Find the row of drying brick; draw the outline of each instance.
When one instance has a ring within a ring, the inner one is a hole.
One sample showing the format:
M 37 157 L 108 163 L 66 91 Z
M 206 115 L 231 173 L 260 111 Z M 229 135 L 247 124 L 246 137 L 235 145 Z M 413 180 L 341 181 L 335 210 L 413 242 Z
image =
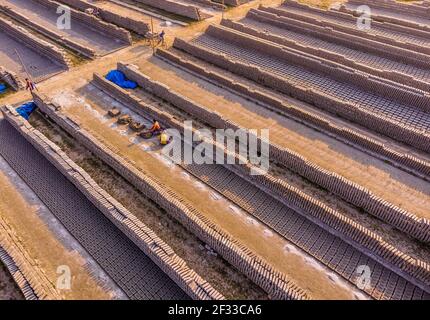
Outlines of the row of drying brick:
M 320 38 L 323 40 L 349 47 L 362 51 L 382 56 L 407 64 L 411 64 L 422 68 L 426 68 L 430 67 L 430 63 L 428 59 L 427 55 L 414 51 L 369 39 L 356 35 L 351 34 L 346 32 L 342 32 L 330 27 L 325 27 L 314 23 L 315 21 L 306 22 L 301 19 L 296 19 L 278 14 L 276 9 L 260 7 L 260 10 L 251 10 L 249 14 L 253 17 L 257 17 L 261 19 L 265 17 L 274 23 L 281 23 L 294 31 L 299 32 Z M 254 13 L 258 13 L 258 15 L 254 15 Z
M 424 2 L 422 4 L 418 3 L 400 3 L 396 1 L 392 0 L 380 0 L 376 1 L 370 0 L 349 0 L 347 4 L 364 5 L 368 5 L 371 9 L 374 8 L 387 9 L 395 13 L 399 13 L 403 15 L 410 15 L 420 17 L 427 19 L 430 12 L 430 8 L 427 6 L 423 6 Z M 413 27 L 419 26 L 411 21 L 411 22 L 407 25 Z M 402 20 L 403 24 L 410 21 Z M 392 22 L 389 20 L 381 20 L 383 21 Z M 389 17 L 382 16 L 384 19 Z M 396 19 L 395 22 L 401 19 Z M 372 14 L 372 18 L 375 16 Z
M 425 151 L 430 151 L 430 135 L 422 131 L 394 121 L 382 115 L 376 114 L 358 105 L 340 100 L 329 96 L 324 92 L 310 88 L 304 88 L 293 84 L 289 79 L 272 74 L 254 65 L 244 62 L 230 59 L 223 54 L 205 48 L 197 44 L 180 41 L 176 38 L 173 46 L 201 59 L 244 77 L 266 86 L 287 94 L 298 99 L 311 104 L 335 114 L 340 115 L 347 119 L 388 136 L 418 148 Z
M 394 165 L 419 176 L 426 180 L 430 179 L 430 163 L 424 159 L 421 159 L 407 153 L 401 153 L 379 141 L 369 137 L 353 129 L 339 125 L 322 116 L 303 109 L 291 104 L 287 104 L 282 100 L 234 80 L 223 74 L 208 69 L 189 60 L 184 59 L 170 51 L 158 49 L 156 54 L 167 61 L 194 73 L 225 88 L 252 98 L 258 102 L 262 102 L 307 124 L 320 130 L 323 130 L 345 142 L 351 145 L 356 146 L 363 150 L 379 157 L 384 160 L 388 160 Z
M 83 129 L 64 115 L 56 110 L 60 109 L 53 104 L 47 102 L 45 98 L 33 93 L 36 104 L 52 119 L 67 132 L 110 166 L 139 190 L 159 205 L 203 241 L 209 245 L 234 266 L 267 292 L 273 299 L 308 299 L 307 294 L 283 274 L 274 269 L 261 258 L 256 255 L 245 246 L 221 230 L 212 222 L 184 201 L 171 189 L 134 167 L 132 163 L 122 158 L 114 147 L 107 147 L 107 143 L 100 138 L 96 139 L 94 135 Z
M 149 228 L 133 215 L 124 207 L 101 188 L 97 184 L 84 170 L 77 165 L 57 146 L 19 116 L 13 108 L 7 107 L 2 110 L 6 119 L 37 149 L 65 176 L 107 217 L 149 257 L 180 287 L 192 298 L 200 300 L 215 300 L 223 299 L 223 296 L 193 270 L 188 267 L 185 261 L 181 258 L 162 240 Z
M 128 44 L 132 44 L 132 40 L 130 32 L 111 23 L 107 23 L 96 17 L 92 15 L 72 9 L 70 11 L 72 20 L 76 20 L 81 22 L 85 25 L 107 35 L 120 40 Z M 56 11 L 61 4 L 55 1 L 49 0 L 32 0 L 34 1 L 48 8 L 48 9 Z
M 40 273 L 31 259 L 19 242 L 7 223 L 0 217 L 0 260 L 3 262 L 10 272 L 15 281 L 27 300 L 46 299 L 52 299 L 56 300 L 61 297 L 46 277 Z
M 384 14 L 385 13 L 377 14 L 376 15 L 375 11 L 371 11 L 371 21 L 386 22 L 386 23 L 395 24 L 401 25 L 405 27 L 419 30 L 429 32 L 430 28 L 426 25 L 412 21 L 413 19 L 414 13 L 406 13 L 406 15 L 411 15 L 412 19 L 408 20 Z M 349 14 L 354 16 L 358 16 L 360 14 L 357 10 L 358 7 L 353 9 L 343 4 L 337 10 L 342 13 Z M 377 9 L 389 10 L 392 11 L 390 8 L 384 8 L 378 7 Z M 376 7 L 370 6 L 370 10 Z M 369 5 L 364 3 L 362 5 Z M 403 14 L 405 12 L 399 12 Z M 422 18 L 421 16 L 417 18 Z M 410 17 L 405 16 L 408 18 Z
M 273 43 L 252 36 L 229 28 L 213 26 L 213 25 L 207 29 L 206 34 L 218 38 L 224 39 L 229 42 L 236 43 L 247 48 L 251 48 L 287 62 L 325 75 L 333 79 L 344 83 L 348 83 L 368 92 L 374 93 L 424 111 L 430 111 L 430 95 L 424 92 L 411 87 L 406 87 L 388 82 L 384 79 L 358 72 L 353 69 L 340 65 L 338 59 L 331 61 L 323 57 L 310 56 L 303 54 L 303 50 L 298 52 L 282 45 L 275 39 Z M 230 27 L 232 24 L 225 20 L 223 22 Z M 320 50 L 321 54 L 324 51 Z
M 22 43 L 26 46 L 42 55 L 47 57 L 51 59 L 57 63 L 64 66 L 68 68 L 71 66 L 71 62 L 67 55 L 65 51 L 35 36 L 23 28 L 17 25 L 10 21 L 4 19 L 0 19 L 0 29 L 12 38 Z
M 123 28 L 136 32 L 137 34 L 144 35 L 150 30 L 150 26 L 147 22 L 135 19 L 131 17 L 124 16 L 114 12 L 113 10 L 108 10 L 98 6 L 96 2 L 94 3 L 89 3 L 88 1 L 80 0 L 57 0 L 60 2 L 82 11 L 89 9 L 97 10 L 100 17 L 107 22 L 111 23 Z
M 318 183 L 328 189 L 343 197 L 348 201 L 360 207 L 365 209 L 370 213 L 392 224 L 401 230 L 406 232 L 420 240 L 426 242 L 430 241 L 430 224 L 428 220 L 415 217 L 401 209 L 393 206 L 374 196 L 367 190 L 347 180 L 340 176 L 315 167 L 309 162 L 296 154 L 290 158 L 290 152 L 281 150 L 284 148 L 272 146 L 274 153 L 270 155 L 279 162 L 289 165 L 293 165 L 296 171 L 305 176 L 312 181 Z M 220 62 L 216 64 L 236 73 L 239 67 L 244 67 L 239 74 L 249 76 L 257 68 L 243 64 L 232 62 L 212 52 L 204 51 L 203 54 L 209 53 L 210 58 L 204 59 L 213 63 L 218 57 Z M 366 118 L 366 114 L 356 112 L 353 117 L 367 122 L 367 125 L 370 129 L 374 125 L 386 126 L 386 121 L 382 120 L 372 122 L 370 117 Z M 194 54 L 198 53 L 197 47 L 184 42 L 175 40 L 175 46 L 185 50 L 189 53 Z M 213 123 L 221 128 L 224 127 L 218 116 L 214 116 Z M 271 82 L 275 87 L 281 85 L 284 79 L 277 78 L 277 83 L 274 78 Z M 327 97 L 325 102 L 320 98 L 319 104 L 325 103 L 330 104 L 331 102 Z M 317 99 L 316 97 L 310 101 L 303 96 L 301 100 L 311 102 Z M 342 111 L 344 104 L 339 103 L 338 111 Z M 272 76 L 264 72 L 264 76 L 270 77 Z M 395 132 L 395 127 L 389 129 Z M 397 158 L 402 159 L 402 157 L 397 154 Z M 258 80 L 258 73 L 256 77 Z
M 23 89 L 24 89 L 25 85 L 23 81 L 19 78 L 17 74 L 11 71 L 4 68 L 5 67 L 0 66 L 0 79 L 4 81 L 11 87 L 15 90 L 17 91 Z
M 0 11 L 4 13 L 11 18 L 17 21 L 42 34 L 51 39 L 60 43 L 66 47 L 81 54 L 86 57 L 90 58 L 94 58 L 96 55 L 96 51 L 87 46 L 83 45 L 65 37 L 60 34 L 33 21 L 29 18 L 24 15 L 19 13 L 12 8 L 6 5 L 0 4 Z
M 336 230 L 342 230 L 342 224 L 345 223 L 342 218 L 338 222 L 328 219 L 334 211 L 325 206 L 317 201 L 308 205 L 309 200 L 304 193 L 294 188 L 281 184 L 279 179 L 263 177 L 260 181 L 259 176 L 254 177 L 250 175 L 251 167 L 235 165 L 225 167 L 234 174 L 257 187 L 270 197 L 274 197 L 287 206 L 295 208 L 297 212 L 305 212 L 311 208 L 311 216 L 304 216 L 319 226 L 342 239 L 345 239 L 345 234 L 340 233 Z M 182 132 L 184 129 L 183 124 L 172 117 L 168 118 L 165 113 L 161 112 L 157 115 L 157 109 L 149 105 L 144 104 L 134 95 L 107 81 L 102 77 L 95 75 L 93 83 L 100 89 L 113 98 L 126 105 L 134 111 L 151 118 L 155 117 L 162 120 L 166 127 L 172 127 Z M 357 240 L 359 246 L 357 249 L 357 243 L 349 243 L 359 251 L 363 251 L 362 244 L 365 243 L 363 236 L 359 237 L 360 232 L 369 233 L 364 228 L 360 228 L 358 234 L 351 233 L 353 241 Z M 374 252 L 365 249 L 364 252 L 374 258 Z M 222 146 L 215 146 L 214 153 L 218 152 L 217 148 L 222 148 Z M 407 275 L 401 275 L 406 278 L 412 278 Z M 254 215 L 258 218 L 258 213 L 251 213 Z M 386 252 L 389 256 L 391 248 Z M 322 219 L 326 225 L 325 225 L 318 219 Z M 383 260 L 376 258 L 381 262 L 385 264 Z M 417 265 L 422 262 L 416 261 Z M 382 240 L 381 245 L 385 246 Z M 348 274 L 347 279 L 352 275 Z M 341 217 L 338 214 L 336 218 Z M 375 292 L 376 296 L 379 293 Z M 295 203 L 294 207 L 292 203 Z
M 422 31 L 412 29 L 392 24 L 382 23 L 374 21 L 372 24 L 372 30 L 375 32 L 367 32 L 355 27 L 357 18 L 341 12 L 321 10 L 322 9 L 311 8 L 309 16 L 305 11 L 300 13 L 289 11 L 287 6 L 286 6 L 281 9 L 265 7 L 262 10 L 268 11 L 272 13 L 288 17 L 329 28 L 344 32 L 350 34 L 381 42 L 425 54 L 430 54 L 430 48 L 410 41 L 405 41 L 394 36 L 389 36 L 390 33 L 402 33 L 404 37 L 408 35 L 412 35 L 419 36 L 424 39 L 426 35 L 421 35 Z M 324 17 L 339 19 L 339 21 L 334 22 L 324 18 Z M 321 15 L 321 19 L 314 18 L 311 14 Z M 304 11 L 311 7 L 304 6 L 300 9 L 306 8 Z
M 357 16 L 352 14 L 336 10 L 331 9 L 327 10 L 307 5 L 303 3 L 300 3 L 296 0 L 286 0 L 280 8 L 288 11 L 288 8 L 296 8 L 306 13 L 314 14 L 321 17 L 330 17 L 336 19 L 339 24 L 352 23 L 355 27 L 357 24 Z M 402 33 L 406 35 L 415 36 L 423 39 L 427 39 L 429 35 L 428 29 L 424 30 L 417 29 L 406 26 L 402 24 L 395 23 L 381 22 L 374 20 L 372 20 L 371 24 L 372 28 L 377 28 L 385 32 L 389 32 Z M 430 48 L 426 48 L 427 52 Z M 372 11 L 370 14 L 372 18 Z
M 316 47 L 303 45 L 295 41 L 273 33 L 269 33 L 265 30 L 255 28 L 244 23 L 236 22 L 229 20 L 223 20 L 221 24 L 225 26 L 246 34 L 247 34 L 285 46 L 289 48 L 303 52 L 344 65 L 353 69 L 362 71 L 377 77 L 383 78 L 405 85 L 422 90 L 426 92 L 430 91 L 430 83 L 424 82 L 410 75 L 396 71 L 393 71 L 377 69 L 349 58 L 344 55 Z M 269 13 L 254 11 L 250 11 L 247 17 L 258 21 L 289 30 L 288 26 L 284 25 L 282 21 L 276 18 L 276 16 Z
M 276 193 L 286 205 L 293 205 L 298 208 L 309 217 L 309 214 L 333 230 L 338 234 L 341 229 L 340 236 L 351 238 L 357 244 L 364 247 L 368 252 L 375 253 L 384 264 L 388 263 L 398 271 L 407 274 L 411 277 L 418 279 L 427 286 L 430 285 L 430 266 L 423 262 L 412 258 L 401 252 L 378 236 L 319 201 L 290 186 L 286 182 L 266 174 L 258 175 L 251 175 L 252 165 L 238 165 L 230 168 L 248 180 L 250 179 L 254 182 L 259 182 L 255 185 L 270 186 L 269 194 Z M 240 126 L 216 113 L 209 111 L 177 93 L 170 88 L 142 74 L 135 66 L 118 63 L 118 69 L 123 72 L 126 76 L 159 97 L 169 102 L 202 121 L 216 128 L 229 128 L 238 129 Z M 342 188 L 342 193 L 346 196 L 357 195 L 353 193 L 355 187 L 366 195 L 365 189 L 355 185 L 341 177 L 335 179 L 334 174 L 328 173 L 305 160 L 301 156 L 287 150 L 271 145 L 271 157 L 287 162 L 289 166 L 320 184 L 327 183 L 334 183 L 333 191 L 339 191 L 338 185 L 341 184 L 349 189 L 346 193 Z M 406 232 L 412 234 L 425 241 L 430 241 L 430 223 L 424 219 L 419 219 L 389 205 L 387 209 L 383 200 L 372 196 L 368 197 L 373 209 L 384 218 Z M 389 212 L 392 216 L 383 215 L 389 210 L 393 210 Z M 358 198 L 363 201 L 363 194 Z M 285 199 L 291 200 L 285 203 Z
M 376 261 L 371 255 L 366 255 L 347 243 L 343 239 L 328 232 L 315 223 L 305 218 L 279 201 L 256 187 L 236 174 L 221 166 L 205 165 L 185 165 L 186 170 L 209 185 L 284 237 L 286 239 L 312 256 L 356 286 L 358 275 L 357 268 L 361 265 L 367 265 L 371 271 L 371 282 L 363 290 L 373 298 L 378 299 L 392 299 L 396 300 L 425 299 L 429 296 L 415 286 Z

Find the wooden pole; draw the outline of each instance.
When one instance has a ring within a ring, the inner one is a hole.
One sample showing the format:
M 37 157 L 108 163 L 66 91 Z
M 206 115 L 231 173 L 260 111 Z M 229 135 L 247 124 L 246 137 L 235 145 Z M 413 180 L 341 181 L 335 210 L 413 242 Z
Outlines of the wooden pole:
M 222 0 L 222 20 L 224 20 L 224 14 L 225 6 L 225 2 L 226 1 Z
M 30 82 L 34 84 L 35 89 L 38 90 L 34 83 L 32 78 L 25 65 L 17 49 L 15 47 L 15 52 L 18 57 L 19 60 L 24 70 L 27 75 L 27 77 L 30 81 Z
M 154 38 L 154 30 L 153 19 L 152 17 L 150 18 L 151 24 L 151 45 L 153 53 L 153 55 L 155 55 L 155 51 Z
M 24 63 L 23 62 L 23 61 L 17 49 L 15 47 L 15 52 L 17 55 L 20 62 L 23 67 L 24 70 L 27 75 L 28 79 L 32 81 L 32 79 Z

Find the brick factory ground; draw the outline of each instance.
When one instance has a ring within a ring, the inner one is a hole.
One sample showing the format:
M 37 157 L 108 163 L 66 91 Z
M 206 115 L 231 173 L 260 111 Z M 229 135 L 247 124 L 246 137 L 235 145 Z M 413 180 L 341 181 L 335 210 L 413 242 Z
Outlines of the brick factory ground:
M 19 287 L 29 297 L 76 299 L 131 298 L 171 296 L 197 299 L 223 296 L 228 299 L 430 299 L 430 214 L 429 97 L 423 93 L 429 86 L 430 27 L 423 25 L 408 26 L 407 18 L 390 7 L 379 7 L 372 32 L 355 31 L 352 12 L 355 0 L 343 8 L 338 1 L 298 0 L 302 3 L 327 9 L 332 3 L 340 4 L 329 13 L 288 1 L 275 0 L 247 1 L 226 11 L 222 20 L 219 8 L 211 8 L 210 1 L 176 0 L 177 8 L 164 0 L 153 7 L 133 1 L 103 1 L 95 4 L 103 11 L 103 23 L 109 23 L 107 36 L 80 22 L 61 36 L 71 36 L 72 45 L 49 35 L 49 61 L 0 30 L 0 44 L 7 43 L 9 48 L 0 50 L 0 66 L 7 67 L 22 79 L 25 75 L 10 47 L 15 47 L 34 63 L 34 77 L 43 77 L 34 96 L 23 90 L 3 97 L 0 104 L 16 106 L 33 98 L 39 108 L 26 123 L 11 111 L 3 107 L 4 119 L 0 116 L 0 130 L 34 153 L 41 150 L 36 171 L 22 169 L 6 139 L 0 142 L 0 188 L 0 227 L 10 231 L 0 240 L 9 250 L 17 273 L 26 280 Z M 152 118 L 159 118 L 163 125 L 180 129 L 183 120 L 193 120 L 196 126 L 212 131 L 221 126 L 260 129 L 270 128 L 271 168 L 265 176 L 251 177 L 245 165 L 217 166 L 174 164 L 163 158 L 157 140 L 138 137 L 135 132 L 106 114 L 113 106 L 149 127 Z M 62 200 L 61 194 L 76 194 L 79 208 L 91 208 L 88 230 L 115 230 L 112 243 L 95 233 L 91 241 L 46 197 L 47 191 L 31 181 L 31 176 L 48 165 L 67 178 L 61 186 L 74 185 L 73 191 L 60 190 L 55 196 Z M 3 4 L 49 30 L 55 30 L 55 13 L 45 7 L 51 0 L 0 0 Z M 76 291 L 65 292 L 56 288 L 56 261 L 72 266 Z M 157 32 L 166 31 L 166 44 L 154 54 L 139 32 L 152 22 Z M 116 68 L 140 86 L 134 90 L 123 90 L 99 77 Z M 138 269 L 140 260 L 156 262 L 151 267 L 161 289 L 145 287 L 145 276 L 140 273 L 129 286 L 128 279 Z M 22 298 L 7 272 L 0 268 L 0 299 Z M 360 287 L 356 268 L 369 265 L 373 276 L 367 288 Z M 60 0 L 79 11 L 90 3 L 85 0 Z M 120 248 L 132 253 L 134 265 L 124 267 Z M 70 51 L 76 59 L 79 51 L 87 53 L 80 63 L 70 63 Z M 36 40 L 45 39 L 33 25 L 31 33 Z M 0 19 L 12 20 L 13 13 L 0 11 Z M 384 19 L 396 19 L 400 24 L 390 28 Z M 146 240 L 147 228 L 160 240 Z M 114 259 L 103 259 L 112 244 Z M 50 71 L 53 59 L 64 66 Z M 40 282 L 43 290 L 27 290 Z M 129 33 L 134 20 L 143 22 Z M 101 229 L 93 226 L 99 214 Z M 171 291 L 165 287 L 172 280 Z M 67 68 L 68 72 L 52 75 Z M 427 19 L 417 18 L 421 25 Z M 354 43 L 345 38 L 354 36 Z

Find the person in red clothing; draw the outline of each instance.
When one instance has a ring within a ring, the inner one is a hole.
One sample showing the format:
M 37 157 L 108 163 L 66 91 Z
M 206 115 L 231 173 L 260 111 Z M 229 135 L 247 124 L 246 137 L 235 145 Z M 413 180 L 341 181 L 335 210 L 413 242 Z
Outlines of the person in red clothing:
M 153 121 L 153 125 L 152 126 L 149 130 L 149 132 L 154 133 L 156 133 L 160 131 L 161 129 L 161 127 L 158 121 L 154 119 Z
M 32 81 L 27 78 L 25 79 L 26 83 L 26 90 L 30 90 L 30 92 L 31 92 L 36 89 L 35 85 Z

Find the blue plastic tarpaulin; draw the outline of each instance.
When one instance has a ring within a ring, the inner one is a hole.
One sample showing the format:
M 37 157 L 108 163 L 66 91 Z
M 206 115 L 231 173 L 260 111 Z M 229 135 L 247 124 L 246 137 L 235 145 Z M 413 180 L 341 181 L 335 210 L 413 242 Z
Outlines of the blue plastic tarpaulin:
M 31 114 L 37 107 L 35 103 L 33 102 L 29 102 L 27 103 L 22 105 L 16 109 L 16 110 L 21 116 L 27 120 L 28 120 Z
M 4 90 L 5 92 L 7 88 L 6 85 L 2 84 L 0 84 L 0 94 L 4 92 Z
M 122 72 L 118 70 L 112 70 L 107 74 L 105 78 L 123 88 L 128 89 L 134 89 L 137 87 L 137 83 L 136 83 L 132 81 L 128 80 Z

